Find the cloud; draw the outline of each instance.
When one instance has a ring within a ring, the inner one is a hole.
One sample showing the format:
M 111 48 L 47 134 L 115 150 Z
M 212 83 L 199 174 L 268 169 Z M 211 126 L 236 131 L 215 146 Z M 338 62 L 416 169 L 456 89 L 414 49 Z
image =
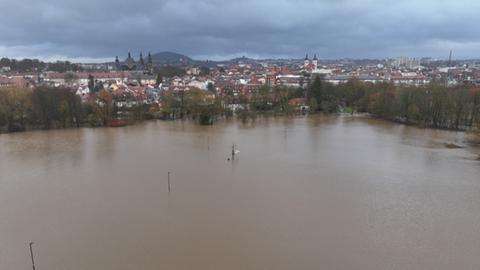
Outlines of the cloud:
M 241 1 L 205 0 L 185 0 L 181 1 L 167 0 L 85 0 L 81 1 L 63 0 L 24 0 L 20 1 L 4 0 L 0 2 L 0 20 L 0 55 L 11 57 L 28 57 L 101 60 L 112 59 L 117 55 L 124 57 L 129 50 L 136 56 L 139 52 L 174 51 L 205 59 L 219 59 L 242 55 L 261 57 L 291 57 L 300 58 L 305 52 L 316 53 L 323 58 L 341 58 L 392 57 L 400 55 L 446 57 L 452 48 L 458 58 L 480 58 L 480 30 L 476 24 L 480 2 L 473 0 L 445 1 L 439 0 L 405 1 L 373 0 L 245 0 Z

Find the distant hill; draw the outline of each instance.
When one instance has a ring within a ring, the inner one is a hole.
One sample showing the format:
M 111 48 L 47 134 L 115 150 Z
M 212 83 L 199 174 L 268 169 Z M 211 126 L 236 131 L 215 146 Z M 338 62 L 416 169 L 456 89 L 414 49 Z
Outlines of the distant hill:
M 152 54 L 152 59 L 154 64 L 159 65 L 184 66 L 188 65 L 192 65 L 202 67 L 216 67 L 219 63 L 224 65 L 241 63 L 246 64 L 257 64 L 258 60 L 252 58 L 244 57 L 235 58 L 235 59 L 217 61 L 207 60 L 195 60 L 185 55 L 173 52 L 161 52 Z
M 159 64 L 180 65 L 186 65 L 194 63 L 195 61 L 190 58 L 190 57 L 180 54 L 172 52 L 161 52 L 152 55 L 152 59 L 155 64 Z

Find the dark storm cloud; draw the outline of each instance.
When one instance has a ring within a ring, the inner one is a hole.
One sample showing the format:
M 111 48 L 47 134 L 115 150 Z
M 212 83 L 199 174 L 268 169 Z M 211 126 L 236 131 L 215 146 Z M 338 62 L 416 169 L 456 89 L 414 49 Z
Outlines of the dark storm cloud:
M 124 56 L 129 50 L 136 55 L 140 51 L 175 51 L 202 58 L 221 58 L 244 55 L 262 57 L 300 57 L 306 52 L 317 53 L 324 58 L 353 57 L 381 57 L 396 56 L 401 54 L 415 56 L 446 56 L 451 48 L 458 57 L 480 57 L 480 31 L 477 26 L 480 3 L 475 0 L 452 1 L 430 0 L 418 1 L 356 0 L 245 0 L 241 1 L 197 0 L 174 1 L 170 0 L 139 0 L 135 1 L 117 0 L 89 0 L 77 1 L 55 0 L 1 0 L 0 5 L 0 55 L 15 57 L 29 56 L 53 58 L 110 58 L 116 55 Z

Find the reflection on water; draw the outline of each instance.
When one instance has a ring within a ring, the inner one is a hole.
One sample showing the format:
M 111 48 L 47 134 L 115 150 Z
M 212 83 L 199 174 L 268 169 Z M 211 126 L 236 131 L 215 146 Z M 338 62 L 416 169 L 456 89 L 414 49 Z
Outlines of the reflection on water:
M 0 269 L 26 269 L 30 267 L 28 242 L 33 241 L 38 269 L 375 269 L 480 269 L 480 164 L 473 159 L 476 149 L 446 149 L 444 142 L 462 143 L 463 133 L 419 129 L 375 120 L 352 117 L 320 117 L 259 119 L 253 124 L 229 122 L 210 127 L 200 126 L 187 122 L 152 122 L 116 129 L 111 128 L 44 131 L 0 135 Z M 241 152 L 234 162 L 227 161 L 233 142 Z M 172 172 L 172 193 L 167 192 L 167 171 Z

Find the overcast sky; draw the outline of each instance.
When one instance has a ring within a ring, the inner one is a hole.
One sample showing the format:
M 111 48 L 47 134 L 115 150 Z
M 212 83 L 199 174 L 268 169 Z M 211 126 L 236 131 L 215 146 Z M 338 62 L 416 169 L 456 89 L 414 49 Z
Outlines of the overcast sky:
M 480 0 L 474 0 L 299 0 L 94 0 L 0 0 L 0 56 L 21 58 L 34 57 L 47 60 L 56 59 L 70 59 L 85 61 L 111 59 L 118 55 L 123 59 L 129 50 L 137 58 L 140 51 L 148 52 L 171 51 L 182 53 L 198 59 L 224 59 L 238 56 L 261 57 L 282 57 L 301 58 L 307 53 L 317 53 L 320 58 L 380 58 L 404 55 L 417 57 L 424 56 L 447 58 L 450 49 L 454 50 L 454 58 L 480 58 Z

